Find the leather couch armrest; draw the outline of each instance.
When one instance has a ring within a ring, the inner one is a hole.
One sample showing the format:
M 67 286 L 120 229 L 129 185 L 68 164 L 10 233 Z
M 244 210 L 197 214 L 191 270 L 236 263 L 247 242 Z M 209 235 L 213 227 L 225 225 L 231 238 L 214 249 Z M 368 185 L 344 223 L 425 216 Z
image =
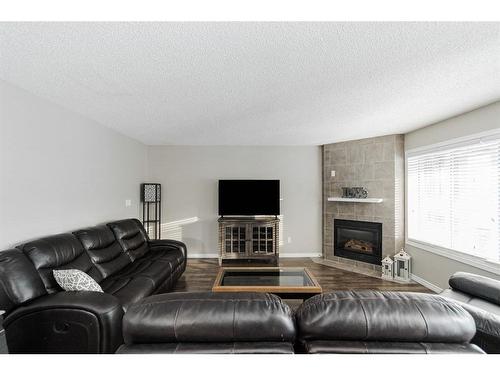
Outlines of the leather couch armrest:
M 122 328 L 123 308 L 117 298 L 109 294 L 98 292 L 60 292 L 41 297 L 12 311 L 6 318 L 4 322 L 9 350 L 13 353 L 114 353 L 122 342 Z
M 454 289 L 481 299 L 483 299 L 492 303 L 500 306 L 500 281 L 486 277 L 474 274 L 463 272 L 458 272 L 450 277 L 449 282 L 450 287 Z
M 148 242 L 150 247 L 154 250 L 155 246 L 160 246 L 173 247 L 181 250 L 183 253 L 186 259 L 187 259 L 187 246 L 183 242 L 175 240 L 168 239 L 165 239 L 161 240 L 151 240 Z

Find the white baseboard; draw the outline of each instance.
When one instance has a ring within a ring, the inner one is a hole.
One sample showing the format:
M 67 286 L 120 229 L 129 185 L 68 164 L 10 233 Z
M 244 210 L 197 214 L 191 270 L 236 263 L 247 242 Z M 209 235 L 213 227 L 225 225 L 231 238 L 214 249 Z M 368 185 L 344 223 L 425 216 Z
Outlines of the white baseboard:
M 189 253 L 189 250 L 188 253 L 188 259 L 191 258 L 195 259 L 204 258 L 218 258 L 218 254 L 216 253 L 207 253 L 209 254 L 203 253 Z
M 279 254 L 280 259 L 281 258 L 311 258 L 320 257 L 323 255 L 320 253 L 290 253 L 288 254 Z M 189 250 L 188 252 L 188 259 L 190 258 L 194 259 L 205 258 L 218 258 L 218 254 L 216 253 L 189 253 Z
M 419 284 L 437 293 L 439 293 L 443 291 L 443 289 L 436 285 L 414 274 L 412 274 L 410 278 Z
M 322 257 L 322 253 L 280 253 L 279 256 L 281 258 L 311 258 Z

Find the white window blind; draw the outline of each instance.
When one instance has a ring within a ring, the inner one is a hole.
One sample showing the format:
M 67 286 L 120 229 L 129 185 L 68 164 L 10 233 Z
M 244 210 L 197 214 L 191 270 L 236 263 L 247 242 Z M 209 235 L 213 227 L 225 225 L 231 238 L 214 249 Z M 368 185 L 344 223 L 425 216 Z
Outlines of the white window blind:
M 414 153 L 407 153 L 408 194 L 408 239 L 457 251 L 495 262 L 500 262 L 500 136 L 481 138 Z

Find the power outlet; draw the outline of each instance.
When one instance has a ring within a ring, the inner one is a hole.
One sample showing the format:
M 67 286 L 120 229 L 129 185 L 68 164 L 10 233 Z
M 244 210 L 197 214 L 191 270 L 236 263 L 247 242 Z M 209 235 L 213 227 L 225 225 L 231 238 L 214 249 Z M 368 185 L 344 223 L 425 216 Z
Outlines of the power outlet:
M 336 173 L 335 170 L 332 170 L 331 173 L 331 177 L 335 177 Z
M 132 201 L 130 199 L 126 199 L 128 200 L 125 200 L 125 207 L 130 207 L 132 205 Z
M 287 239 L 287 243 L 290 244 L 292 241 L 292 237 L 288 237 Z

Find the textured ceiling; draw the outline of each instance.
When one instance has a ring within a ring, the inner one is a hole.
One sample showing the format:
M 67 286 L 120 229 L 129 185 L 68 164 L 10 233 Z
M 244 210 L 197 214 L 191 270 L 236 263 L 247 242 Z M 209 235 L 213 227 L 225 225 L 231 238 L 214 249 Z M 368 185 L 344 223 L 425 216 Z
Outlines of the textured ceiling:
M 394 133 L 403 133 L 478 107 L 500 99 L 500 23 L 0 23 L 0 78 L 148 144 L 235 145 L 313 145 Z

